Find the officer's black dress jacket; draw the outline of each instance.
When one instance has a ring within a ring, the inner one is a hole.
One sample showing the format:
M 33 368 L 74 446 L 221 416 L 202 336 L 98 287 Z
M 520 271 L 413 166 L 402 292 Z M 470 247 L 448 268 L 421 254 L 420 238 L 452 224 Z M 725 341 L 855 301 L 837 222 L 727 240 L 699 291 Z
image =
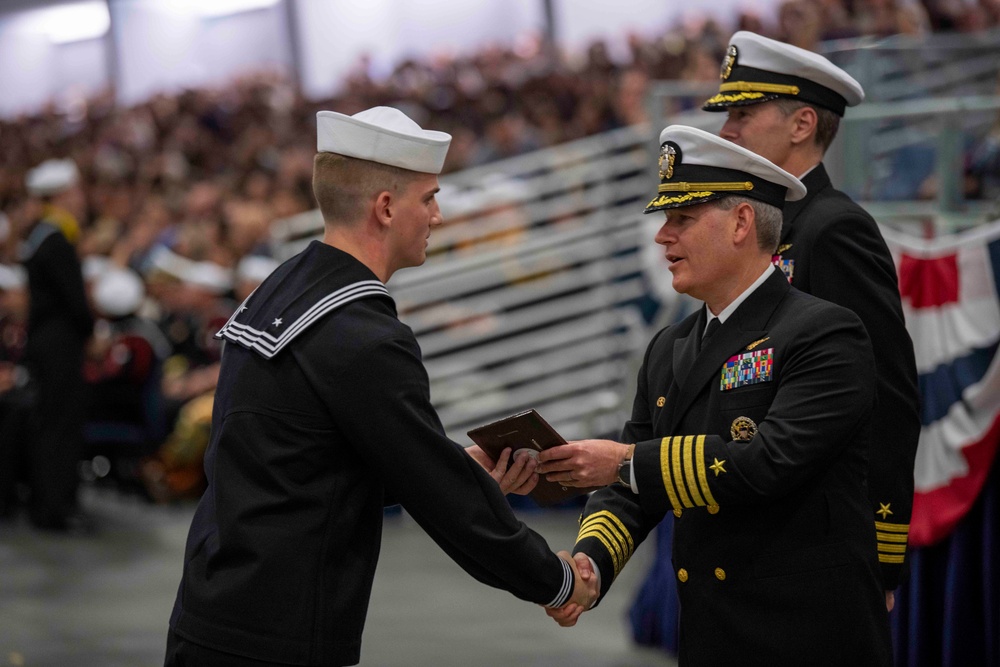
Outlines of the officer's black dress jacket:
M 905 326 L 895 268 L 890 254 L 873 218 L 846 195 L 834 189 L 822 163 L 803 178 L 808 193 L 803 200 L 786 203 L 779 253 L 786 269 L 791 268 L 793 287 L 853 310 L 866 326 L 875 355 L 877 400 L 872 422 L 873 433 L 869 477 L 869 500 L 878 534 L 879 557 L 884 589 L 891 590 L 898 586 L 902 573 L 914 491 L 913 469 L 920 428 L 917 376 L 912 343 Z
M 878 576 L 875 530 L 867 506 L 865 483 L 874 382 L 872 352 L 863 326 L 853 313 L 793 289 L 776 270 L 736 310 L 698 352 L 705 321 L 704 309 L 656 335 L 649 345 L 639 375 L 632 417 L 623 430 L 623 442 L 636 443 L 633 468 L 639 493 L 618 485 L 594 493 L 586 505 L 576 548 L 594 558 L 600 571 L 603 596 L 635 548 L 669 511 L 676 516 L 672 560 L 677 575 L 681 609 L 679 658 L 681 665 L 890 665 L 888 616 Z M 723 368 L 735 355 L 755 355 L 771 371 L 757 373 L 758 382 L 723 389 Z M 757 430 L 751 441 L 734 441 L 730 428 L 740 416 L 753 421 Z
M 542 605 L 567 599 L 573 576 L 539 536 L 516 519 L 494 480 L 458 445 L 447 439 L 429 398 L 429 385 L 415 337 L 397 318 L 393 302 L 376 276 L 350 255 L 318 241 L 277 269 L 246 301 L 220 333 L 227 339 L 214 406 L 211 439 L 205 462 L 208 486 L 194 517 L 186 547 L 184 571 L 170 624 L 176 633 L 195 643 L 255 659 L 302 665 L 347 665 L 359 662 L 361 637 L 379 550 L 384 505 L 398 501 L 452 559 L 479 581 Z

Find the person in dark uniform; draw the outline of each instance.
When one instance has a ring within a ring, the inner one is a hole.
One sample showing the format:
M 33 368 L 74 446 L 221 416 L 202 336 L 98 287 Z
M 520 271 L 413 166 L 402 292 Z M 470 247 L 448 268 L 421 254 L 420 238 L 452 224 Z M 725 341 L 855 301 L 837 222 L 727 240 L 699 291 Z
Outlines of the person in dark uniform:
M 644 355 L 631 416 L 619 441 L 584 440 L 541 452 L 539 471 L 551 480 L 576 486 L 605 486 L 587 500 L 574 552 L 583 570 L 594 569 L 604 595 L 637 547 L 670 511 L 674 518 L 673 564 L 681 601 L 679 665 L 891 665 L 889 621 L 879 579 L 875 529 L 868 512 L 865 485 L 874 389 L 873 355 L 865 328 L 854 312 L 796 290 L 770 261 L 780 236 L 782 204 L 803 198 L 805 187 L 787 172 L 735 144 L 694 128 L 670 126 L 661 133 L 660 187 L 645 212 L 665 211 L 666 221 L 655 237 L 670 264 L 673 287 L 706 303 L 682 322 L 657 332 Z M 563 625 L 574 625 L 584 607 L 573 605 L 547 612 Z
M 869 478 L 869 506 L 878 537 L 880 569 L 888 608 L 894 606 L 893 592 L 903 579 L 914 488 L 913 472 L 920 427 L 917 375 L 913 345 L 905 326 L 894 263 L 874 219 L 846 195 L 834 188 L 821 160 L 833 140 L 846 107 L 859 104 L 865 98 L 862 88 L 853 78 L 817 54 L 742 30 L 732 36 L 723 65 L 721 91 L 704 104 L 705 111 L 729 112 L 719 136 L 751 150 L 800 178 L 808 191 L 806 197 L 785 207 L 781 239 L 773 260 L 796 288 L 854 311 L 864 323 L 875 353 L 877 401 L 873 418 Z
M 0 263 L 0 520 L 15 519 L 18 513 L 20 501 L 18 487 L 27 481 L 26 466 L 26 442 L 30 442 L 31 417 L 34 401 L 34 391 L 27 368 L 23 365 L 28 307 L 27 279 L 22 267 Z
M 41 205 L 41 214 L 30 227 L 20 248 L 21 260 L 27 272 L 30 301 L 25 360 L 37 388 L 37 434 L 28 451 L 30 487 L 29 516 L 36 527 L 53 530 L 89 530 L 90 526 L 77 507 L 77 495 L 79 483 L 78 466 L 82 453 L 85 412 L 83 364 L 85 346 L 92 332 L 94 322 L 85 291 L 80 261 L 73 244 L 80 231 L 74 212 L 82 196 L 77 169 L 72 160 L 48 160 L 29 172 L 26 181 L 28 191 Z
M 568 553 L 552 554 L 543 538 L 515 518 L 497 482 L 510 455 L 505 453 L 491 477 L 480 462 L 482 451 L 466 452 L 446 436 L 430 401 L 428 380 L 413 332 L 399 321 L 385 284 L 396 270 L 424 263 L 429 232 L 442 222 L 435 194 L 451 135 L 422 129 L 397 109 L 378 107 L 350 116 L 323 110 L 317 114 L 318 152 L 314 167 L 314 192 L 326 224 L 324 237 L 278 267 L 241 305 L 217 335 L 226 341 L 213 412 L 211 438 L 205 458 L 207 486 L 194 516 L 187 543 L 183 574 L 171 618 L 166 665 L 354 665 L 360 660 L 361 638 L 379 551 L 384 506 L 399 503 L 453 560 L 477 580 L 538 604 L 559 608 L 571 599 L 584 605 L 596 597 L 595 579 L 586 584 L 575 575 L 575 563 Z M 515 484 L 531 484 L 531 472 Z

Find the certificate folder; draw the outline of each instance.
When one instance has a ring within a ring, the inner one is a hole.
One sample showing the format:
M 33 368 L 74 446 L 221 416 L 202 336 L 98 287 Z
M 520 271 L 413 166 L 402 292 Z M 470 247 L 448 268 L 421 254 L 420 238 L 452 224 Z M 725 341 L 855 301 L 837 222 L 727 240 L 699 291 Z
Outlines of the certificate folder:
M 513 464 L 513 454 L 522 448 L 537 452 L 567 443 L 533 408 L 529 410 L 511 415 L 469 431 L 468 436 L 496 462 L 505 448 L 510 447 L 512 451 L 510 463 Z M 557 482 L 549 482 L 542 476 L 537 485 L 530 495 L 540 506 L 549 506 L 565 501 L 578 495 L 592 491 L 599 487 L 588 488 L 563 486 Z

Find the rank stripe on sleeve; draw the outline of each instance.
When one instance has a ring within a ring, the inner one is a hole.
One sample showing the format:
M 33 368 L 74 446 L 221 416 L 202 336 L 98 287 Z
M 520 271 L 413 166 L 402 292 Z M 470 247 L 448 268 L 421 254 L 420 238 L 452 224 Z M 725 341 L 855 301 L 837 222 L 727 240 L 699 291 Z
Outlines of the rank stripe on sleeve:
M 668 436 L 661 440 L 660 461 L 662 481 L 671 506 L 675 510 L 712 505 L 717 504 L 710 490 L 705 462 L 704 444 L 706 435 L 693 436 Z
M 694 436 L 686 436 L 684 442 L 684 449 L 683 453 L 685 477 L 686 484 L 689 486 L 694 505 L 703 506 L 708 504 L 702 498 L 694 471 L 694 448 L 693 446 Z M 704 462 L 702 459 L 702 466 Z
M 684 480 L 681 460 L 684 447 L 682 443 L 684 439 L 680 436 L 676 436 L 671 439 L 672 458 L 672 474 L 677 483 L 678 494 L 684 507 L 694 507 L 695 505 L 687 491 L 687 485 Z
M 908 538 L 909 524 L 895 524 L 879 521 L 875 521 L 878 557 L 880 563 L 899 564 L 904 563 Z
M 698 470 L 698 480 L 707 504 L 710 505 L 717 505 L 709 487 L 705 460 L 704 447 L 705 435 L 698 435 L 695 446 L 695 460 Z
M 616 577 L 629 560 L 635 548 L 634 542 L 628 530 L 618 517 L 606 510 L 602 510 L 588 516 L 582 522 L 577 539 L 577 543 L 588 537 L 593 537 L 602 543 L 611 556 Z

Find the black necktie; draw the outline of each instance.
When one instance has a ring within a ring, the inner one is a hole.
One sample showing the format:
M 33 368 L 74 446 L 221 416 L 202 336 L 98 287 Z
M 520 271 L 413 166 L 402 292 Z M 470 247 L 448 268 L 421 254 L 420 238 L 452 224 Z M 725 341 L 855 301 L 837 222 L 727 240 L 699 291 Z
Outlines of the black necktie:
M 701 339 L 700 348 L 703 349 L 709 338 L 713 335 L 720 325 L 720 320 L 717 318 L 712 318 L 708 324 Z

